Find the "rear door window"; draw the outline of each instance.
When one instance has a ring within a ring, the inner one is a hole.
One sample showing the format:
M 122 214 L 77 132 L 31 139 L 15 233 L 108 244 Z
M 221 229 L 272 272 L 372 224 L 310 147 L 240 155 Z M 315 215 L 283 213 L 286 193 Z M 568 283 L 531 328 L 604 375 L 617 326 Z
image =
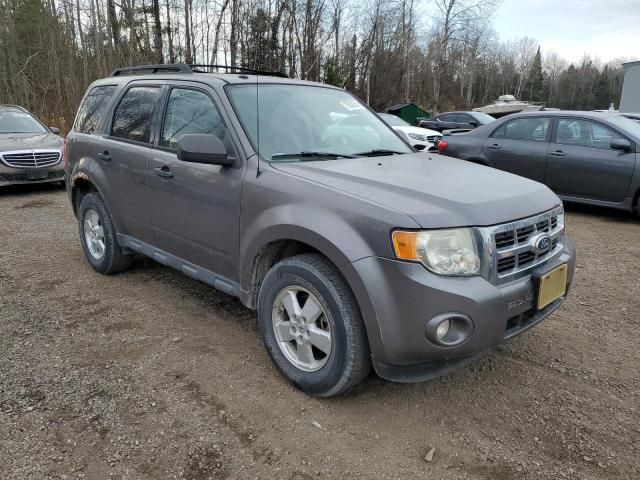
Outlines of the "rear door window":
M 116 108 L 113 119 L 111 136 L 128 140 L 145 143 L 150 143 L 154 112 L 158 103 L 162 88 L 153 86 L 134 86 L 127 91 Z
M 624 139 L 619 134 L 601 124 L 585 120 L 573 119 L 565 119 L 558 120 L 556 136 L 556 143 L 561 144 L 587 147 L 605 149 L 610 149 L 611 140 Z
M 505 139 L 544 142 L 546 141 L 550 120 L 549 118 L 544 118 L 534 117 L 532 118 L 521 118 L 510 121 L 498 128 L 492 135 L 493 138 L 500 138 Z
M 91 89 L 79 109 L 73 128 L 74 131 L 87 134 L 94 133 L 116 90 L 116 86 L 98 86 Z

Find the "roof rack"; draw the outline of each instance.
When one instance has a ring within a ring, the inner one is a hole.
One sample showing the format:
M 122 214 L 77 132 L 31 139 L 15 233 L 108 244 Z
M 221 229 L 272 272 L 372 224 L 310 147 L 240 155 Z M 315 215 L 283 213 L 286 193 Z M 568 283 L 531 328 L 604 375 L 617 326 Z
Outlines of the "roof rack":
M 187 65 L 192 68 L 193 73 L 215 73 L 213 72 L 201 72 L 200 69 L 205 68 L 211 70 L 223 69 L 227 71 L 232 70 L 245 73 L 250 73 L 255 75 L 274 76 L 284 78 L 290 78 L 285 74 L 280 72 L 255 69 L 243 67 L 223 65 L 195 64 Z
M 280 72 L 273 72 L 261 70 L 242 67 L 222 65 L 194 64 L 155 64 L 151 65 L 145 65 L 124 67 L 115 69 L 110 76 L 121 76 L 129 74 L 144 74 L 167 73 L 184 73 L 188 74 L 199 73 L 215 73 L 215 70 L 222 69 L 229 71 L 235 71 L 257 75 L 274 76 L 284 78 L 288 78 L 288 76 Z

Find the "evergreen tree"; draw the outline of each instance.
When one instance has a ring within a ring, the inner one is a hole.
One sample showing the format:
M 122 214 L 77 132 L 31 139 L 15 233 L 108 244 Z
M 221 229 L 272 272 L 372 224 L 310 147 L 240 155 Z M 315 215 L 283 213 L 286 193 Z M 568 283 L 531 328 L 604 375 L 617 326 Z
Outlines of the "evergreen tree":
M 542 102 L 544 97 L 544 77 L 542 68 L 541 51 L 539 46 L 538 48 L 529 73 L 529 86 L 530 100 L 536 102 Z

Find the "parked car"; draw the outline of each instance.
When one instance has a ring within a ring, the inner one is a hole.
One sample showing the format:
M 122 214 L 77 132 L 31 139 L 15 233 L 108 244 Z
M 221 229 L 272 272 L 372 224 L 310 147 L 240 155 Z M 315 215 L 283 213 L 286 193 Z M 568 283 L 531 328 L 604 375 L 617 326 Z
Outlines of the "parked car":
M 487 114 L 479 112 L 450 112 L 437 115 L 431 119 L 427 120 L 421 120 L 419 124 L 420 127 L 442 132 L 446 130 L 471 130 L 483 125 L 493 122 L 496 119 Z
M 63 153 L 63 142 L 59 135 L 59 130 L 55 128 L 48 128 L 33 115 L 25 109 L 19 106 L 9 105 L 0 105 L 0 187 L 15 184 L 54 182 L 64 182 L 64 170 L 61 160 Z
M 637 211 L 640 192 L 640 157 L 637 152 L 640 144 L 640 124 L 617 113 L 572 112 L 566 111 L 550 112 L 546 111 L 511 115 L 468 133 L 445 136 L 438 146 L 441 153 L 456 158 L 460 158 L 520 175 L 546 184 L 565 200 Z
M 348 390 L 367 376 L 372 364 L 379 376 L 396 381 L 421 381 L 443 373 L 539 323 L 563 303 L 573 277 L 575 249 L 565 235 L 562 203 L 546 186 L 523 178 L 456 160 L 445 162 L 417 153 L 362 102 L 342 89 L 311 82 L 262 75 L 258 78 L 242 69 L 239 73 L 197 73 L 186 64 L 124 68 L 90 86 L 82 102 L 74 125 L 67 137 L 66 177 L 69 197 L 79 225 L 80 241 L 87 261 L 98 273 L 112 274 L 130 267 L 133 253 L 141 253 L 238 298 L 248 308 L 257 309 L 261 337 L 276 367 L 289 382 L 311 395 L 332 396 Z M 377 140 L 364 150 L 357 142 L 336 142 L 325 134 L 343 114 L 359 117 L 356 124 L 370 126 Z
M 407 135 L 412 146 L 418 150 L 427 150 L 435 148 L 435 143 L 443 136 L 440 132 L 412 126 L 408 123 L 395 115 L 386 113 L 378 113 L 378 116 L 388 125 L 398 132 L 402 132 Z

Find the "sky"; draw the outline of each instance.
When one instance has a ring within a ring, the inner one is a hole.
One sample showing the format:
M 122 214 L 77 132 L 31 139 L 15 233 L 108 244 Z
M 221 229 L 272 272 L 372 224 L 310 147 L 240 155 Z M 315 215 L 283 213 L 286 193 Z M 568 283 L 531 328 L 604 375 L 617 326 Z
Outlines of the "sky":
M 539 42 L 543 52 L 553 50 L 569 61 L 579 61 L 585 53 L 604 62 L 626 56 L 630 60 L 640 60 L 640 0 L 504 0 L 496 12 L 494 27 L 504 41 L 526 36 L 533 38 Z

